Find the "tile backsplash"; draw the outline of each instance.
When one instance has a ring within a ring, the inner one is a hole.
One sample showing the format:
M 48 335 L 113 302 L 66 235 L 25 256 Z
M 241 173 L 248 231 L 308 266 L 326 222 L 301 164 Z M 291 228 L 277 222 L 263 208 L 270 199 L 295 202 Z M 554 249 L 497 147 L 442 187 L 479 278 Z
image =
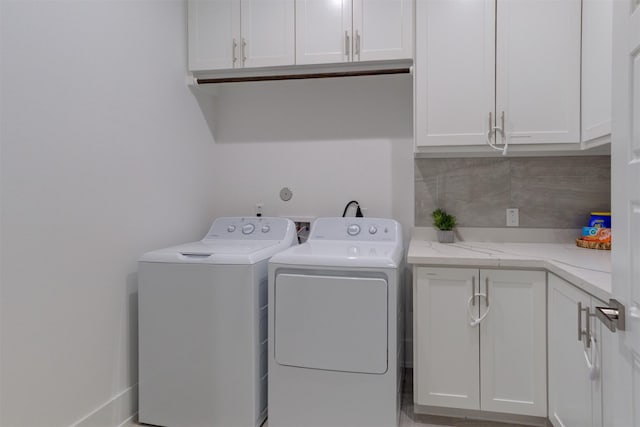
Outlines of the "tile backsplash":
M 506 208 L 518 208 L 520 227 L 541 228 L 578 228 L 588 223 L 590 211 L 609 211 L 611 203 L 610 156 L 576 156 L 570 157 L 471 158 L 425 159 L 415 159 L 415 226 L 432 226 L 431 212 L 438 207 L 457 216 L 458 227 L 506 227 Z

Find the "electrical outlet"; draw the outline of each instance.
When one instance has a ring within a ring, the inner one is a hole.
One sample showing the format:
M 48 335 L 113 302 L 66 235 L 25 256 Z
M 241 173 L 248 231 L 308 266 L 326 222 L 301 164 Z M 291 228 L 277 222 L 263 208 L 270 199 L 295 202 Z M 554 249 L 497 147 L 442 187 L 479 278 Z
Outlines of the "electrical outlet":
M 511 227 L 518 227 L 519 225 L 519 209 L 517 208 L 507 208 L 506 211 L 506 226 Z

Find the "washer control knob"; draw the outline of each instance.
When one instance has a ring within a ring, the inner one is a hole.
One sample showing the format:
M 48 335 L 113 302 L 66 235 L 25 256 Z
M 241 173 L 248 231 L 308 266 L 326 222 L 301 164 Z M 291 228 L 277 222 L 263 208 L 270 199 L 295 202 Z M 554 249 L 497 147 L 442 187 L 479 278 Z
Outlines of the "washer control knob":
M 377 229 L 375 226 L 371 226 L 369 229 L 369 233 L 373 235 L 377 233 L 378 230 Z
M 252 224 L 245 224 L 242 228 L 242 233 L 246 235 L 249 234 L 253 233 L 254 229 L 255 231 L 255 226 Z
M 347 233 L 351 236 L 355 236 L 359 234 L 361 230 L 359 225 L 355 224 L 352 224 L 347 227 Z
M 236 230 L 236 226 L 234 225 L 230 225 L 227 227 L 227 231 L 230 233 L 234 232 Z
M 261 229 L 262 233 L 268 233 L 270 230 L 270 226 L 268 225 L 263 225 Z

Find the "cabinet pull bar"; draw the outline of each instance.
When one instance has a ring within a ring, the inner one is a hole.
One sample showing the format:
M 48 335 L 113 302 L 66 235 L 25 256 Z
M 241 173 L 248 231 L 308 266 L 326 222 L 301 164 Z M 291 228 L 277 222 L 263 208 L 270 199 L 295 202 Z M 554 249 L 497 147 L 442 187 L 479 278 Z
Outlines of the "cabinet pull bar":
M 578 341 L 582 341 L 582 336 L 586 337 L 584 343 L 586 348 L 590 348 L 591 344 L 591 335 L 590 318 L 591 316 L 590 311 L 590 307 L 582 308 L 582 302 L 578 302 Z M 582 328 L 582 314 L 583 310 L 585 313 L 586 328 L 584 331 Z
M 590 323 L 591 325 L 590 314 L 590 307 L 587 307 L 583 310 L 585 310 L 586 329 L 586 333 L 585 340 L 586 348 L 590 348 L 591 346 L 591 330 Z
M 489 279 L 487 276 L 485 280 L 486 284 L 486 287 L 485 298 L 487 306 L 489 305 Z
M 476 295 L 475 286 L 475 276 L 473 276 L 472 279 L 472 305 L 475 306 Z
M 237 46 L 237 40 L 234 38 L 233 37 L 232 44 L 232 61 L 234 66 L 238 59 L 236 54 Z
M 358 60 L 360 60 L 360 54 L 361 48 L 360 43 L 361 45 L 361 39 L 360 34 L 358 30 L 356 30 L 356 55 L 358 56 Z
M 501 117 L 501 131 L 503 146 L 504 146 L 503 151 L 503 155 L 507 155 L 508 145 L 508 140 L 506 136 L 505 118 L 505 114 L 502 110 Z
M 349 31 L 345 31 L 345 55 L 347 58 L 348 59 L 350 52 L 350 38 L 348 32 Z
M 578 302 L 578 307 L 577 305 L 578 311 L 578 341 L 581 341 L 582 339 L 582 303 L 580 302 Z
M 244 67 L 247 58 L 246 55 L 246 46 L 247 44 L 245 39 L 243 37 L 242 40 L 242 62 Z

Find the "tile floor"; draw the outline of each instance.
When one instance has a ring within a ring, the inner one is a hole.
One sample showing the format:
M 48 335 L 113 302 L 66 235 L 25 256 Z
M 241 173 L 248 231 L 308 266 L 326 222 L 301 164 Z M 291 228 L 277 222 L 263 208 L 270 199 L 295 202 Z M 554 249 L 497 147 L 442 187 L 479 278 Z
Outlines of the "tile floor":
M 402 400 L 402 409 L 400 419 L 400 427 L 524 427 L 516 424 L 501 423 L 453 418 L 421 415 L 417 415 L 413 413 L 413 401 L 412 370 L 407 370 L 405 377 L 405 381 Z M 145 425 L 132 421 L 119 426 L 122 427 L 139 427 Z M 268 419 L 262 427 L 268 427 Z

